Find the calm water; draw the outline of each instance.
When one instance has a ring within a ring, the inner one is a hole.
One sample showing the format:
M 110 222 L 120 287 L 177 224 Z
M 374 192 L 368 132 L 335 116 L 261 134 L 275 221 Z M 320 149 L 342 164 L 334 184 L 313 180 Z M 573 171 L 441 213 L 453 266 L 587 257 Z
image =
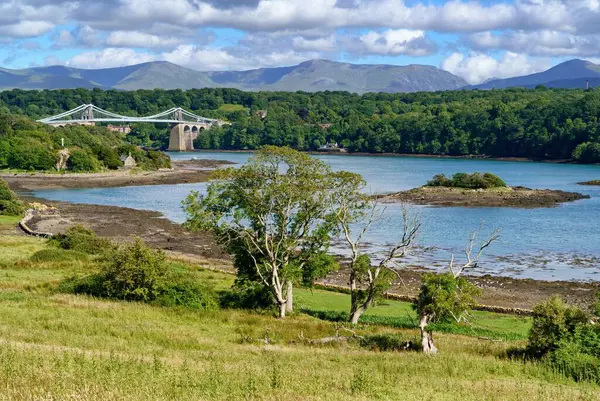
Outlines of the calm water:
M 555 208 L 527 209 L 499 208 L 455 208 L 413 207 L 423 218 L 423 228 L 418 243 L 424 247 L 437 247 L 436 251 L 416 252 L 411 261 L 430 267 L 443 268 L 453 251 L 459 255 L 466 243 L 469 233 L 485 222 L 486 228 L 501 227 L 502 241 L 494 245 L 476 273 L 487 273 L 543 279 L 600 280 L 600 240 L 598 225 L 600 213 L 600 187 L 578 186 L 577 182 L 600 178 L 600 166 L 593 166 L 428 158 L 357 156 L 317 156 L 328 163 L 335 169 L 344 169 L 363 174 L 371 192 L 389 192 L 412 188 L 422 185 L 436 173 L 450 175 L 456 172 L 491 172 L 499 175 L 510 185 L 566 190 L 589 194 L 592 198 L 562 205 Z M 191 184 L 113 188 L 57 190 L 36 191 L 37 196 L 50 199 L 84 203 L 121 206 L 159 211 L 174 221 L 183 223 L 185 216 L 181 209 L 181 202 L 191 190 L 203 191 L 207 184 Z M 385 210 L 382 218 L 371 230 L 367 238 L 371 248 L 375 252 L 399 237 L 401 225 L 400 207 L 390 204 Z M 251 156 L 247 153 L 194 152 L 170 154 L 175 161 L 194 157 L 227 160 L 242 164 Z

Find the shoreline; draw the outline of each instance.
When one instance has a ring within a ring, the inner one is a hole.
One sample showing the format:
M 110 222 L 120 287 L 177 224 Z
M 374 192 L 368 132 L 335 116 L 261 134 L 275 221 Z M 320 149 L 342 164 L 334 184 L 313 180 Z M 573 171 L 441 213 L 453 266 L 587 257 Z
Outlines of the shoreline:
M 35 230 L 55 233 L 62 232 L 71 225 L 81 224 L 95 231 L 101 236 L 120 243 L 131 240 L 133 236 L 140 237 L 152 247 L 163 250 L 170 257 L 197 264 L 206 268 L 234 272 L 230 257 L 214 241 L 209 233 L 193 233 L 186 230 L 180 225 L 169 220 L 159 212 L 112 206 L 106 206 L 55 201 L 26 196 L 25 201 L 45 203 L 56 209 L 31 220 L 30 225 Z M 595 294 L 600 288 L 600 284 L 596 282 L 557 280 L 553 281 L 516 278 L 486 274 L 464 276 L 482 289 L 482 296 L 478 298 L 478 303 L 496 307 L 530 309 L 536 304 L 557 293 L 570 303 L 589 308 L 595 300 Z M 436 270 L 410 264 L 407 268 L 397 270 L 399 278 L 388 292 L 400 296 L 414 296 L 418 294 L 422 274 Z M 342 266 L 340 270 L 332 273 L 317 283 L 344 287 L 347 283 L 347 273 Z
M 28 173 L 11 173 L 6 171 L 0 172 L 0 178 L 6 181 L 12 190 L 20 193 L 43 189 L 65 189 L 100 188 L 152 185 L 168 185 L 205 182 L 210 178 L 211 170 L 224 165 L 235 164 L 229 161 L 209 160 L 191 160 L 189 161 L 172 161 L 172 168 L 153 171 L 120 170 L 96 173 L 70 173 L 62 174 L 42 172 Z
M 316 155 L 349 156 L 398 157 L 428 158 L 437 159 L 448 159 L 471 160 L 497 161 L 516 162 L 533 162 L 559 164 L 578 164 L 572 159 L 550 159 L 538 158 L 516 157 L 496 157 L 481 155 L 460 155 L 456 156 L 448 155 L 424 154 L 391 153 L 389 152 L 380 153 L 360 152 L 330 152 L 308 151 L 301 152 Z M 237 149 L 233 150 L 219 149 L 195 149 L 190 152 L 238 153 L 253 153 L 257 150 L 243 150 Z

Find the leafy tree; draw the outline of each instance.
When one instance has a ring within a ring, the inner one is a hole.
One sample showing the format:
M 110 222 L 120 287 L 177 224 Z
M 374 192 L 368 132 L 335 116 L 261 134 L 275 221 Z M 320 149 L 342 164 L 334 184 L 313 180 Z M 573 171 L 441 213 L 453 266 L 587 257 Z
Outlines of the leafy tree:
M 68 167 L 71 171 L 76 172 L 95 172 L 99 170 L 100 166 L 97 159 L 83 149 L 73 149 L 67 162 Z
M 195 192 L 189 195 L 183 203 L 188 217 L 186 227 L 193 229 L 207 229 L 213 232 L 219 242 L 235 255 L 236 267 L 249 276 L 258 280 L 271 292 L 279 311 L 279 317 L 283 318 L 291 307 L 293 284 L 303 280 L 314 281 L 314 274 L 324 275 L 327 269 L 313 269 L 308 267 L 316 256 L 326 251 L 335 225 L 331 218 L 327 201 L 335 185 L 330 168 L 323 162 L 291 149 L 267 146 L 259 150 L 248 163 L 240 168 L 232 168 L 216 171 L 213 182 L 209 183 L 206 196 Z

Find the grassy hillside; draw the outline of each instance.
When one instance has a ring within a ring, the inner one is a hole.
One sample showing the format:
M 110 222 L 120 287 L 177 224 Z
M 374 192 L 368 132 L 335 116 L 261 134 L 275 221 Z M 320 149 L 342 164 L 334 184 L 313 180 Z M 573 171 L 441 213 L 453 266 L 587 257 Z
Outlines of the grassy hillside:
M 535 364 L 509 361 L 501 357 L 507 348 L 524 343 L 520 341 L 490 341 L 471 336 L 435 334 L 441 354 L 433 357 L 414 352 L 377 352 L 354 343 L 323 346 L 311 345 L 307 340 L 348 333 L 337 323 L 320 320 L 305 314 L 297 314 L 283 321 L 274 319 L 272 315 L 233 310 L 205 312 L 105 300 L 59 293 L 55 288 L 65 277 L 97 271 L 98 263 L 92 256 L 72 261 L 31 261 L 31 255 L 50 246 L 44 240 L 8 234 L 16 219 L 2 218 L 0 224 L 0 294 L 0 399 L 155 400 L 180 399 L 324 399 L 487 400 L 589 400 L 598 399 L 598 386 L 574 382 Z M 331 292 L 302 290 L 296 296 L 298 308 L 335 312 L 347 309 L 348 295 Z M 502 335 L 509 334 L 522 338 L 528 329 L 529 319 L 478 312 L 475 317 L 476 324 Z M 372 310 L 371 316 L 392 317 L 413 316 L 410 304 L 390 302 Z M 233 277 L 186 265 L 198 279 L 224 289 L 231 284 Z M 415 337 L 417 331 L 380 325 L 359 325 L 356 334 L 394 333 L 407 339 Z

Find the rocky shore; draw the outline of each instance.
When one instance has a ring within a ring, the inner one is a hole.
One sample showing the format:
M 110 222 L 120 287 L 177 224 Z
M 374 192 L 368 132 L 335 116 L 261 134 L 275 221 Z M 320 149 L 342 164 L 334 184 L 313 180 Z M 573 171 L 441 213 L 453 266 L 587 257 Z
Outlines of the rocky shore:
M 561 203 L 590 198 L 591 197 L 579 193 L 545 189 L 533 189 L 522 187 L 513 187 L 484 189 L 471 189 L 424 186 L 410 190 L 378 196 L 378 200 L 383 203 L 403 202 L 421 205 L 456 207 L 510 207 L 527 208 L 552 207 Z
M 204 182 L 208 180 L 210 175 L 210 169 L 233 163 L 227 161 L 213 160 L 190 160 L 186 161 L 172 161 L 172 169 L 163 169 L 155 171 L 121 170 L 96 173 L 73 173 L 63 174 L 38 172 L 34 173 L 22 173 L 0 172 L 0 178 L 6 181 L 14 191 L 23 191 L 45 189 L 99 188 L 147 185 L 160 185 Z

